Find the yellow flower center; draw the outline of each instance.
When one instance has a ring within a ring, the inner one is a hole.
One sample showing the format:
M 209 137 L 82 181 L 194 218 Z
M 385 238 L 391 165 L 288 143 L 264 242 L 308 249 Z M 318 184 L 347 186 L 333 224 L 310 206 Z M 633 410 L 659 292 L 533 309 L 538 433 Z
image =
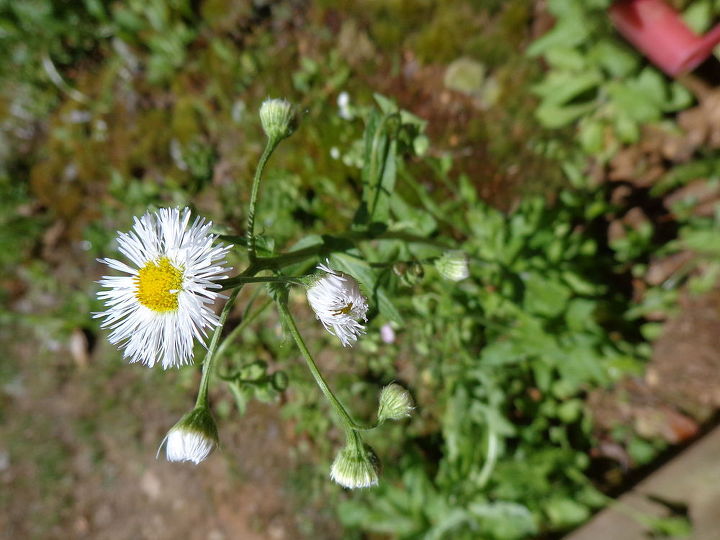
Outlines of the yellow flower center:
M 163 257 L 155 261 L 150 261 L 140 270 L 135 280 L 137 286 L 135 296 L 141 304 L 156 312 L 176 311 L 178 307 L 178 295 L 182 288 L 183 274 L 182 270 L 173 266 L 167 257 Z

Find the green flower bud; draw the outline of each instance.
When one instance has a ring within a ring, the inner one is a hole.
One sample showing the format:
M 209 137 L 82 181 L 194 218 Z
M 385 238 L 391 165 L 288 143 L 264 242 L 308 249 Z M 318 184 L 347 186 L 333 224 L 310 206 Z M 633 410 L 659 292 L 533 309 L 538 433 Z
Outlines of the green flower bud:
M 414 406 L 413 401 L 408 391 L 396 383 L 392 383 L 382 389 L 379 400 L 378 419 L 379 424 L 388 420 L 399 420 L 411 416 Z
M 464 252 L 457 250 L 448 251 L 435 261 L 436 268 L 443 278 L 452 281 L 460 281 L 465 279 L 470 276 L 468 256 Z
M 184 416 L 171 428 L 166 437 L 166 457 L 168 461 L 191 461 L 196 464 L 204 460 L 218 444 L 218 433 L 216 425 L 208 408 L 204 407 L 197 407 Z
M 355 436 L 337 455 L 332 465 L 330 476 L 333 481 L 348 489 L 364 488 L 377 485 L 379 481 L 380 467 L 379 459 L 371 447 L 363 443 Z
M 268 139 L 278 142 L 292 135 L 296 127 L 296 116 L 292 104 L 284 99 L 268 99 L 263 102 L 260 108 L 259 115 L 263 129 Z

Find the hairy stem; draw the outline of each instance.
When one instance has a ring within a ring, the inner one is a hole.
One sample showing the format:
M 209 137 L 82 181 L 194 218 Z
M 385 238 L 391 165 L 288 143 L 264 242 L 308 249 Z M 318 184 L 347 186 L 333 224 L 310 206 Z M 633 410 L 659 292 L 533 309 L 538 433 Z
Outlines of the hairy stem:
M 215 358 L 221 358 L 229 344 L 233 342 L 238 335 L 251 323 L 272 303 L 272 299 L 267 299 L 266 302 L 251 314 L 242 319 L 242 321 L 234 328 L 230 332 L 220 344 L 215 353 Z
M 256 205 L 258 193 L 261 177 L 268 160 L 280 141 L 274 138 L 270 138 L 267 143 L 258 163 L 253 181 L 249 206 L 247 228 L 247 241 L 248 255 L 251 266 L 256 258 L 255 236 L 254 232 Z
M 303 339 L 300 333 L 285 301 L 281 300 L 277 302 L 279 311 L 282 318 L 286 324 L 298 347 L 307 365 L 317 384 L 328 401 L 343 424 L 344 431 L 353 431 L 371 429 L 367 427 L 356 424 L 340 401 L 337 399 L 322 375 Z
M 213 334 L 204 359 L 201 379 L 196 403 L 196 407 L 209 407 L 208 394 L 209 384 L 215 361 L 217 357 L 216 352 L 218 348 L 222 331 L 225 325 L 239 293 L 242 288 L 242 284 L 239 284 L 230 294 L 220 315 L 218 324 Z M 242 276 L 251 276 L 255 274 L 257 270 L 251 265 L 243 272 Z
M 226 279 L 221 282 L 223 289 L 228 289 L 247 283 L 282 283 L 303 284 L 303 281 L 299 277 L 283 276 L 249 276 L 242 275 Z

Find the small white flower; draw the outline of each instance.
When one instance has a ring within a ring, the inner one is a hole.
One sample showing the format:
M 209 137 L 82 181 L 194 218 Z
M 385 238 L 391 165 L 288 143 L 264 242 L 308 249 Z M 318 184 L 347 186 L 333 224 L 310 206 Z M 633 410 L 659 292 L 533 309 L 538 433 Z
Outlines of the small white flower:
M 351 346 L 359 336 L 365 333 L 365 327 L 358 320 L 367 321 L 366 315 L 368 308 L 367 301 L 360 291 L 358 282 L 351 276 L 336 271 L 325 265 L 321 264 L 316 267 L 326 273 L 320 277 L 308 288 L 307 293 L 308 300 L 317 317 L 328 331 L 339 338 L 343 346 Z
M 109 341 L 124 350 L 124 357 L 151 367 L 158 361 L 165 369 L 192 363 L 194 338 L 204 344 L 208 328 L 218 324 L 218 317 L 208 308 L 221 294 L 215 291 L 220 285 L 212 281 L 228 277 L 223 274 L 230 269 L 222 266 L 229 246 L 212 246 L 216 236 L 210 234 L 212 223 L 198 217 L 190 225 L 190 210 L 186 208 L 182 212 L 178 209 L 162 209 L 135 219 L 132 232 L 118 234 L 119 251 L 131 261 L 132 266 L 113 259 L 100 259 L 109 267 L 127 274 L 123 276 L 105 276 L 98 282 L 107 289 L 98 292 L 98 298 L 104 302 L 107 310 L 93 315 L 104 318 L 101 327 L 111 329 Z
M 337 101 L 337 105 L 339 110 L 338 114 L 342 119 L 349 120 L 353 119 L 353 114 L 350 108 L 350 98 L 349 94 L 345 90 L 338 95 Z
M 211 414 L 207 408 L 201 407 L 193 410 L 184 416 L 168 433 L 165 440 L 166 446 L 166 457 L 168 461 L 176 462 L 183 461 L 190 461 L 197 464 L 206 459 L 213 449 L 217 446 L 218 440 L 217 428 Z

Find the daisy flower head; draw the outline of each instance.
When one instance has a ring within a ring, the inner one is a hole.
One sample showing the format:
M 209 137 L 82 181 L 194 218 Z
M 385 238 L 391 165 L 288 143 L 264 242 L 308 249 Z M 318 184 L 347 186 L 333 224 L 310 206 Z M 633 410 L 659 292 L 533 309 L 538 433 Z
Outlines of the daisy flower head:
M 96 295 L 105 303 L 106 310 L 93 315 L 104 319 L 100 327 L 111 329 L 108 340 L 123 350 L 125 358 L 151 367 L 158 363 L 165 369 L 192 363 L 194 339 L 204 344 L 208 328 L 218 325 L 218 317 L 208 308 L 220 295 L 217 291 L 221 286 L 213 281 L 226 277 L 225 256 L 231 246 L 213 245 L 216 236 L 209 233 L 213 223 L 197 216 L 191 224 L 189 208 L 181 209 L 162 209 L 135 219 L 132 231 L 118 234 L 117 239 L 119 250 L 132 264 L 112 259 L 99 259 L 106 265 L 125 274 L 121 276 L 105 276 L 98 282 L 105 288 Z
M 367 300 L 361 293 L 358 282 L 351 276 L 335 271 L 326 264 L 321 264 L 316 267 L 324 273 L 313 282 L 307 289 L 308 300 L 317 317 L 328 331 L 339 338 L 343 346 L 351 346 L 359 336 L 365 333 L 365 326 L 358 321 L 367 321 L 366 315 L 368 308 Z

